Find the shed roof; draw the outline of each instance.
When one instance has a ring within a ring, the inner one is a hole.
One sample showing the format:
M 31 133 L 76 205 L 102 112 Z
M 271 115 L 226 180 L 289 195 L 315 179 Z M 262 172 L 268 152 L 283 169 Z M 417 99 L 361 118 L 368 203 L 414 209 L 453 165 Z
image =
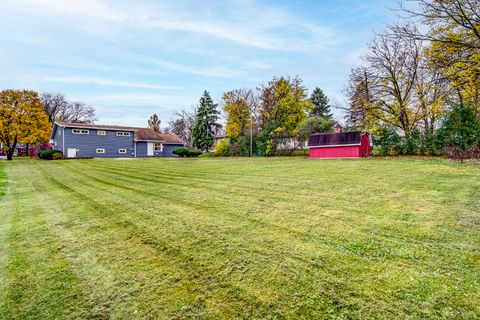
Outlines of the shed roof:
M 127 126 L 110 125 L 94 124 L 82 123 L 60 122 L 55 123 L 61 126 L 75 128 L 93 129 L 102 130 L 120 130 L 134 132 L 134 137 L 135 141 L 155 141 L 167 143 L 178 144 L 185 144 L 180 137 L 174 134 L 159 133 L 150 128 L 146 128 Z
M 309 137 L 308 144 L 309 147 L 324 146 L 333 146 L 356 145 L 360 145 L 361 141 L 362 131 L 347 131 L 349 132 L 327 133 L 314 134 Z

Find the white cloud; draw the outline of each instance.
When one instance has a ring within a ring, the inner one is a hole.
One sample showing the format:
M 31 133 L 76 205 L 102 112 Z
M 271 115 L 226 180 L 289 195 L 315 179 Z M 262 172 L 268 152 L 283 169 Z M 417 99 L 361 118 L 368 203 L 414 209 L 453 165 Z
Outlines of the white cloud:
M 104 103 L 106 102 L 118 104 L 119 102 L 124 105 L 131 105 L 132 103 L 137 105 L 142 104 L 142 105 L 149 104 L 178 104 L 189 105 L 198 100 L 198 97 L 185 96 L 181 95 L 164 95 L 152 94 L 130 93 L 122 93 L 120 94 L 110 94 L 82 97 L 90 102 L 97 102 Z
M 66 76 L 64 77 L 48 77 L 44 78 L 44 81 L 51 82 L 77 83 L 80 84 L 92 84 L 106 86 L 118 87 L 141 88 L 148 89 L 171 90 L 178 90 L 183 88 L 176 86 L 169 86 L 161 85 L 153 83 L 133 82 L 127 81 L 120 81 L 114 80 L 95 77 L 73 76 Z
M 150 61 L 155 65 L 166 68 L 170 70 L 184 73 L 202 76 L 216 77 L 223 78 L 230 78 L 237 77 L 242 75 L 241 71 L 228 68 L 224 67 L 219 67 L 199 68 L 187 66 L 156 58 L 151 58 L 150 56 Z
M 137 28 L 153 29 L 193 33 L 224 40 L 237 44 L 254 48 L 287 51 L 303 51 L 322 48 L 335 42 L 334 30 L 306 20 L 302 17 L 298 17 L 285 10 L 269 6 L 262 5 L 253 1 L 246 3 L 231 1 L 201 5 L 195 2 L 178 2 L 174 3 L 137 1 L 133 2 L 100 0 L 17 0 L 10 5 L 20 10 L 39 11 L 61 18 L 68 16 L 80 19 L 84 22 L 76 26 L 86 28 L 95 20 L 108 22 L 108 28 L 116 28 L 131 26 Z M 98 34 L 105 34 L 105 30 L 98 30 Z

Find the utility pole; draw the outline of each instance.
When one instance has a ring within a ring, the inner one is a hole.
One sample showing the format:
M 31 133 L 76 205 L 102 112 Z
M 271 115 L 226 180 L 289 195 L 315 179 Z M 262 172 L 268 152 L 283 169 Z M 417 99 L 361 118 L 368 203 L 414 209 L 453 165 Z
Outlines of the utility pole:
M 253 145 L 252 143 L 253 141 L 252 126 L 253 118 L 251 113 L 250 118 L 250 157 L 254 156 L 253 155 Z

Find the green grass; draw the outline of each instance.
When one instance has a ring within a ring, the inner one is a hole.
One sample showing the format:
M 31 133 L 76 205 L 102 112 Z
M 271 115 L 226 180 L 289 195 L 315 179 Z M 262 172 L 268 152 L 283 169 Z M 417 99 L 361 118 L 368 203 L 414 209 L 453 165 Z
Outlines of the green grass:
M 0 319 L 66 319 L 107 318 L 126 319 L 165 318 L 311 318 L 368 319 L 419 318 L 472 319 L 480 316 L 480 167 L 433 159 L 322 160 L 301 158 L 207 159 L 173 159 L 48 161 L 20 160 L 0 164 Z

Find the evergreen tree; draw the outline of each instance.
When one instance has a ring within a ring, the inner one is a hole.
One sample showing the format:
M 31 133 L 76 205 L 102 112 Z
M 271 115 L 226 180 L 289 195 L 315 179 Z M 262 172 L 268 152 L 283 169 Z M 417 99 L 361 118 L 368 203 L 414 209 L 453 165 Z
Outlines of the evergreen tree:
M 193 129 L 193 146 L 201 150 L 208 152 L 214 143 L 214 138 L 216 130 L 222 126 L 216 121 L 218 121 L 220 112 L 217 109 L 217 104 L 214 103 L 208 92 L 209 91 L 204 91 L 203 95 L 200 99 L 200 104 L 197 110 L 196 115 L 196 123 Z
M 316 87 L 313 92 L 310 99 L 314 107 L 311 112 L 309 116 L 319 116 L 327 119 L 331 119 L 333 115 L 331 113 L 329 102 L 328 98 L 320 88 Z
M 160 127 L 161 121 L 157 115 L 158 114 L 153 114 L 148 121 L 148 125 L 149 127 L 150 128 L 157 132 L 160 132 Z

